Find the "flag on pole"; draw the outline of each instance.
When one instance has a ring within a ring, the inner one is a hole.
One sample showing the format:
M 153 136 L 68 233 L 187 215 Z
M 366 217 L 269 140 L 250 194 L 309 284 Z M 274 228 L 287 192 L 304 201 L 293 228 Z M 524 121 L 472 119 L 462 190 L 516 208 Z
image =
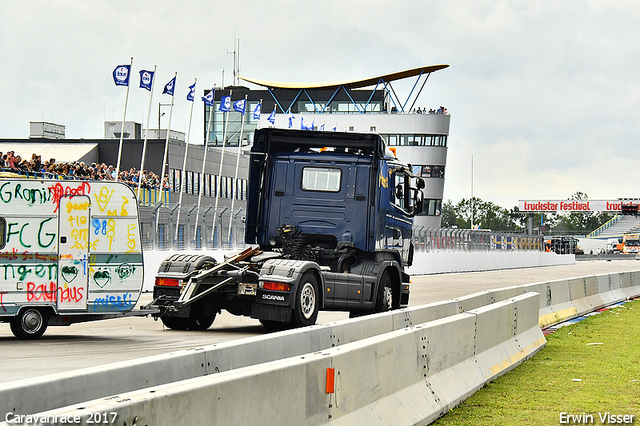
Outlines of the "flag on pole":
M 331 130 L 335 132 L 337 131 L 337 123 L 336 126 Z
M 187 88 L 189 88 L 189 92 L 187 95 L 187 100 L 193 102 L 195 93 L 196 83 L 194 82 L 195 83 Z
M 253 114 L 253 118 L 254 120 L 258 120 L 260 119 L 261 109 L 261 103 L 259 103 L 255 108 Z
M 245 113 L 246 100 L 244 98 L 233 103 L 233 109 L 238 112 L 240 112 L 243 116 Z
M 147 90 L 150 91 L 152 90 L 152 85 L 153 81 L 154 73 L 153 71 L 142 70 L 138 73 L 140 73 L 140 83 L 139 87 Z
M 129 84 L 130 71 L 131 65 L 119 65 L 113 70 L 113 75 L 114 83 L 118 86 L 128 86 Z
M 174 96 L 174 92 L 176 80 L 176 79 L 175 75 L 165 86 L 163 92 L 163 94 L 169 94 L 170 96 Z
M 275 119 L 276 111 L 275 106 L 273 112 L 269 115 L 268 120 L 273 126 L 275 123 Z
M 326 130 L 325 129 L 325 125 L 324 121 L 322 125 L 321 125 L 319 130 L 322 131 Z
M 230 111 L 231 107 L 231 96 L 225 96 L 221 98 L 221 99 L 219 107 L 219 111 L 228 112 Z
M 214 95 L 215 91 L 213 88 L 208 94 L 202 97 L 202 99 L 206 105 L 211 106 L 213 106 L 214 102 Z M 195 92 L 195 88 L 194 86 L 194 90 Z M 194 85 L 195 87 L 195 82 Z
M 295 118 L 295 117 L 291 111 L 289 114 L 289 126 L 287 127 L 291 128 L 293 126 L 293 122 Z

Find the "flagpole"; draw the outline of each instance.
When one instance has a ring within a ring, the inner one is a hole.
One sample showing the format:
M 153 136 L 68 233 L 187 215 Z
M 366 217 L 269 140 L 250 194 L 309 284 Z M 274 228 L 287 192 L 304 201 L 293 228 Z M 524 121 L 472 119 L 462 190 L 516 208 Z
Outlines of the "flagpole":
M 213 93 L 210 109 L 209 120 L 208 118 L 206 137 L 204 145 L 204 150 L 202 166 L 201 177 L 199 188 L 198 202 L 196 215 L 196 219 L 193 239 L 195 240 L 197 235 L 197 227 L 199 219 L 203 187 L 205 167 L 206 165 L 206 160 L 208 152 L 208 144 L 211 124 L 213 113 L 215 106 L 214 99 L 215 101 L 215 85 L 212 89 Z M 215 229 L 215 215 L 214 213 L 213 225 L 212 229 Z M 213 231 L 212 233 L 212 241 L 213 239 Z M 219 192 L 216 190 L 216 194 Z
M 245 113 L 241 114 L 242 119 L 241 124 L 241 129 L 238 144 L 238 149 L 236 165 L 235 170 L 234 181 L 235 191 L 232 192 L 232 199 L 230 216 L 229 225 L 228 236 L 228 240 L 231 246 L 231 232 L 233 219 L 235 198 L 237 198 L 237 192 L 238 186 L 237 181 L 239 165 L 240 155 L 241 157 L 242 141 L 243 131 L 245 119 Z M 245 94 L 245 112 L 246 114 L 247 99 L 248 95 Z
M 129 90 L 130 84 L 127 83 L 127 88 L 126 93 L 124 109 L 123 118 L 121 126 L 121 133 L 120 137 L 118 154 L 117 161 L 115 181 L 118 181 L 122 150 L 123 143 L 124 127 L 126 117 L 126 113 L 128 101 Z M 133 62 L 133 56 L 131 59 L 129 70 L 129 83 L 130 83 L 131 79 L 131 70 Z
M 186 186 L 186 178 L 182 179 L 185 175 L 190 136 L 190 133 L 192 121 L 192 116 L 195 100 L 192 100 L 190 111 L 188 128 L 187 129 L 187 133 L 185 149 L 183 164 L 180 177 L 181 179 L 180 191 L 175 231 L 174 241 L 177 241 L 178 235 L 178 226 L 180 218 L 181 208 L 184 191 L 183 182 Z M 194 84 L 194 87 L 197 82 L 197 78 L 196 77 Z M 196 226 L 197 228 L 197 221 Z
M 162 170 L 160 178 L 160 192 L 161 196 L 165 195 L 164 194 L 164 182 L 166 165 L 167 161 L 169 140 L 171 122 L 172 114 L 174 103 L 175 89 L 174 91 L 171 100 L 170 110 L 168 123 L 165 143 Z M 174 78 L 178 77 L 177 76 L 177 72 L 175 72 Z M 160 129 L 157 130 L 160 132 Z
M 154 65 L 154 70 L 151 85 L 151 89 L 150 93 L 149 104 L 145 135 L 143 146 L 142 154 L 141 163 L 138 175 L 138 180 L 137 195 L 138 201 L 140 198 L 140 191 L 141 187 L 142 173 L 144 166 L 148 137 L 150 116 L 152 101 L 153 92 L 156 78 L 156 72 L 158 66 Z
M 228 122 L 229 111 L 226 111 L 226 117 L 224 130 L 223 135 L 223 140 L 222 151 L 220 161 L 219 172 L 218 177 L 220 184 L 222 181 L 222 170 L 223 162 L 225 151 L 226 138 Z M 217 216 L 217 212 L 219 199 L 219 192 L 220 186 L 219 184 L 216 191 L 216 195 L 214 211 L 214 225 L 212 228 L 212 240 L 213 238 L 213 234 L 215 230 L 215 221 Z M 231 99 L 232 94 L 232 90 L 229 90 L 229 99 Z

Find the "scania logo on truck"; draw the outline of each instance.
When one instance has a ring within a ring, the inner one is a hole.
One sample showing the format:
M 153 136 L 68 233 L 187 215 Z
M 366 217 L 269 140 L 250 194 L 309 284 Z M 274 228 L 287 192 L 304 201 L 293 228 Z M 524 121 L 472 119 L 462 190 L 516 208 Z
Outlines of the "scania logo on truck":
M 285 297 L 281 295 L 265 294 L 263 294 L 262 297 L 263 300 L 272 300 L 284 302 L 285 301 Z

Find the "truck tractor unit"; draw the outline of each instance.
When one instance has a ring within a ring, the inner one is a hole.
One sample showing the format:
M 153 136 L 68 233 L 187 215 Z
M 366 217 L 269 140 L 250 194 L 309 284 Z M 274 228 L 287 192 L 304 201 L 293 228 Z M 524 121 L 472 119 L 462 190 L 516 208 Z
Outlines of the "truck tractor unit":
M 258 319 L 270 330 L 315 324 L 319 310 L 348 311 L 354 316 L 406 307 L 409 301 L 409 277 L 404 271 L 413 261 L 412 218 L 422 210 L 424 181 L 411 173 L 411 166 L 397 160 L 379 135 L 369 134 L 270 129 L 256 129 L 249 168 L 245 241 L 249 248 L 219 263 L 211 256 L 175 254 L 161 262 L 156 279 L 152 306 L 160 308 L 159 317 L 167 327 L 175 329 L 207 329 L 221 310 Z

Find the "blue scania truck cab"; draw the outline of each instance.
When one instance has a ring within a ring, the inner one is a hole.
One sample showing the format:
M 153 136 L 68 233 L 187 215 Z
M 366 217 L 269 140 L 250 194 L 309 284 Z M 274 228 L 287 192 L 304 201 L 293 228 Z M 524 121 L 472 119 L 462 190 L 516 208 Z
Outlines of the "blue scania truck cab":
M 245 243 L 251 247 L 230 260 L 218 264 L 208 256 L 189 257 L 171 256 L 162 263 L 156 281 L 156 306 L 165 306 L 161 319 L 172 328 L 196 329 L 197 317 L 204 315 L 204 329 L 210 325 L 209 318 L 221 309 L 259 319 L 268 329 L 314 324 L 319 310 L 349 311 L 354 316 L 404 307 L 409 303 L 409 277 L 404 271 L 413 261 L 412 218 L 422 207 L 423 180 L 413 175 L 410 166 L 398 160 L 379 135 L 373 134 L 310 131 L 267 128 L 256 130 L 250 158 Z M 178 281 L 165 285 L 163 280 L 177 277 Z

